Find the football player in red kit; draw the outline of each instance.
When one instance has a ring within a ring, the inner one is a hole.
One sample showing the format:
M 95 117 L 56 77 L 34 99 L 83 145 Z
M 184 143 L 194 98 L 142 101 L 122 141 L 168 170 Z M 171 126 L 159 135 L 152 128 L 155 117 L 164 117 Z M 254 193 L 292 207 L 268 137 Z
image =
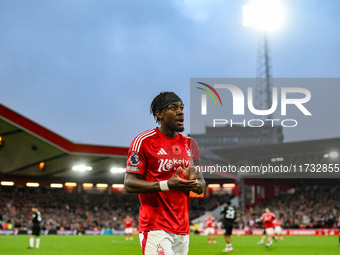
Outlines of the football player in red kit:
M 145 131 L 136 137 L 130 145 L 128 156 L 125 179 L 125 188 L 128 193 L 138 193 L 141 205 L 139 215 L 139 235 L 143 254 L 164 254 L 188 255 L 189 246 L 189 191 L 199 194 L 203 193 L 205 186 L 204 180 L 193 164 L 198 165 L 200 154 L 197 144 L 193 139 L 181 134 L 184 129 L 184 105 L 181 99 L 173 92 L 161 92 L 151 103 L 150 111 L 160 125 L 156 128 Z
M 272 245 L 272 239 L 274 236 L 274 226 L 273 222 L 275 218 L 275 215 L 268 209 L 270 208 L 266 208 L 265 211 L 265 213 L 261 216 L 260 220 L 262 220 L 264 224 L 264 229 L 265 227 L 266 234 L 268 237 L 268 238 L 267 242 L 266 247 L 270 247 L 268 246 Z
M 216 244 L 215 231 L 216 222 L 215 218 L 211 216 L 211 213 L 209 213 L 207 218 L 205 220 L 204 225 L 205 231 L 208 237 L 208 243 L 211 243 L 211 236 L 214 244 Z
M 125 225 L 124 231 L 126 236 L 126 240 L 133 240 L 133 235 L 132 237 L 133 230 L 132 223 L 133 225 L 133 221 L 129 216 L 125 216 L 127 217 L 124 220 L 124 227 Z
M 280 238 L 280 240 L 284 240 L 284 239 L 282 235 L 282 221 L 279 219 L 275 219 L 273 223 L 274 227 L 275 239 L 276 242 L 279 236 Z

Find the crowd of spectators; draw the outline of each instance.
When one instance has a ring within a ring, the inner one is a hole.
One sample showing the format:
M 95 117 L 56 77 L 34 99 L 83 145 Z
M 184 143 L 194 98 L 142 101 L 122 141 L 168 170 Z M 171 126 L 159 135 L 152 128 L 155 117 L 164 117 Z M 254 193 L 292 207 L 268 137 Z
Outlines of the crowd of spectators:
M 79 194 L 74 193 L 70 194 L 59 190 L 45 189 L 36 189 L 32 190 L 23 188 L 23 189 L 0 191 L 0 213 L 2 226 L 6 223 L 10 222 L 13 228 L 24 230 L 30 228 L 30 223 L 31 209 L 33 205 L 38 207 L 42 215 L 42 221 L 41 225 L 43 229 L 52 230 L 76 230 L 80 231 L 91 230 L 97 230 L 109 228 L 115 230 L 124 230 L 123 221 L 128 214 L 134 221 L 137 227 L 138 219 L 138 197 L 133 195 L 103 194 L 89 194 L 85 193 Z
M 340 212 L 340 206 L 337 202 L 340 196 L 340 184 L 334 183 L 327 185 L 327 183 L 321 184 L 306 184 L 303 182 L 299 182 L 287 192 L 277 197 L 268 200 L 263 204 L 258 204 L 247 209 L 239 224 L 249 228 L 259 227 L 255 219 L 259 218 L 267 207 L 281 220 L 284 228 L 295 228 L 307 229 L 312 228 L 316 229 L 323 228 L 333 228 L 337 227 L 337 223 Z
M 115 193 L 111 194 L 68 193 L 62 190 L 50 189 L 35 189 L 11 187 L 7 189 L 0 188 L 0 228 L 13 228 L 24 230 L 30 228 L 31 209 L 34 204 L 41 211 L 43 219 L 42 224 L 43 229 L 52 230 L 76 230 L 80 231 L 91 230 L 99 230 L 109 228 L 113 230 L 124 230 L 123 221 L 128 214 L 134 221 L 134 227 L 137 227 L 138 221 L 139 201 L 137 195 Z M 238 228 L 256 228 L 261 227 L 256 221 L 262 214 L 265 208 L 269 207 L 273 213 L 281 219 L 284 228 L 331 228 L 336 227 L 338 216 L 340 212 L 339 206 L 336 202 L 340 195 L 340 185 L 308 185 L 301 183 L 292 188 L 289 192 L 282 194 L 275 198 L 248 208 L 245 212 L 240 212 L 236 224 Z M 190 220 L 202 215 L 206 212 L 216 208 L 232 197 L 226 195 L 211 195 L 207 198 L 191 198 Z
M 85 192 L 80 194 L 76 193 L 68 193 L 61 190 L 38 188 L 40 189 L 18 188 L 12 187 L 5 190 L 0 190 L 0 219 L 2 223 L 0 227 L 5 228 L 8 224 L 14 228 L 22 230 L 26 230 L 30 228 L 30 219 L 32 206 L 37 206 L 42 214 L 43 220 L 41 224 L 43 229 L 52 230 L 78 230 L 78 231 L 107 229 L 116 230 L 124 230 L 124 218 L 128 215 L 134 220 L 134 227 L 138 227 L 138 215 L 140 203 L 137 195 L 125 194 L 90 194 Z M 213 195 L 208 198 L 191 198 L 191 208 L 190 219 L 193 219 L 203 214 L 208 210 L 216 208 L 226 198 L 217 195 Z

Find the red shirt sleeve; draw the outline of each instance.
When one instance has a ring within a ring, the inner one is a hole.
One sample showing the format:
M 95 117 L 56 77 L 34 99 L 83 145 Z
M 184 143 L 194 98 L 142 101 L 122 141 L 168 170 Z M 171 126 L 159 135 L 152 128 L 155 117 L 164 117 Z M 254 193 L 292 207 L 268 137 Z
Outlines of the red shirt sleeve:
M 132 150 L 132 146 L 130 146 L 128 153 L 127 163 L 126 172 L 131 173 L 135 173 L 143 175 L 145 171 L 146 167 L 146 162 L 143 149 L 143 145 L 142 145 L 138 152 Z
M 193 138 L 190 138 L 190 145 L 191 157 L 191 161 L 199 160 L 200 158 L 200 151 L 198 146 L 196 142 Z

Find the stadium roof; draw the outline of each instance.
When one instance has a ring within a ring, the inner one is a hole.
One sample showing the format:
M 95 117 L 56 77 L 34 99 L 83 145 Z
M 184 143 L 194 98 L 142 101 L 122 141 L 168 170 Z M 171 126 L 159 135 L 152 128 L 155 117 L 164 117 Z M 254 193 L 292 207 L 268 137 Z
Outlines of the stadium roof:
M 236 164 L 240 162 L 248 161 L 254 164 L 266 162 L 273 162 L 272 159 L 276 159 L 281 160 L 278 158 L 284 158 L 292 160 L 292 158 L 304 158 L 310 160 L 309 163 L 316 163 L 315 159 L 324 157 L 324 155 L 334 151 L 340 152 L 340 138 L 332 138 L 334 139 L 313 140 L 296 142 L 284 143 L 270 144 L 239 147 L 237 148 L 232 148 L 217 150 L 213 151 L 223 158 L 225 158 L 232 163 Z M 309 158 L 309 156 L 315 157 L 313 159 Z
M 70 141 L 0 104 L 0 150 L 0 179 L 7 180 L 14 178 L 21 178 L 27 180 L 40 180 L 86 182 L 123 183 L 124 173 L 113 174 L 110 168 L 125 168 L 128 148 L 74 143 Z M 288 165 L 315 164 L 340 164 L 340 138 L 332 138 L 334 139 L 315 140 L 298 142 L 261 145 L 214 150 L 223 160 L 223 164 L 239 165 Z M 216 173 L 214 174 L 204 174 L 206 178 L 218 179 L 222 178 L 231 179 L 237 179 L 241 177 L 230 173 Z M 82 164 L 93 167 L 91 171 L 76 172 L 72 170 L 73 166 Z M 276 178 L 278 175 L 263 175 L 251 176 L 259 178 Z M 338 157 L 332 157 L 331 152 L 338 153 Z M 332 177 L 338 177 L 340 173 L 332 173 Z M 44 167 L 40 169 L 40 162 L 44 162 Z
M 123 174 L 113 175 L 110 170 L 114 167 L 119 168 L 125 168 L 128 148 L 95 145 L 81 144 L 74 143 L 70 141 L 0 104 L 0 135 L 1 139 L 0 152 L 0 175 L 1 179 L 15 178 L 18 177 L 29 179 L 49 179 L 54 180 L 58 179 L 68 181 L 81 181 L 94 180 L 116 183 L 122 182 L 123 178 Z M 92 167 L 92 171 L 78 172 L 73 171 L 72 166 L 84 164 Z M 44 161 L 44 165 L 39 164 Z
M 220 149 L 213 150 L 217 155 L 225 161 L 225 164 L 229 164 L 237 166 L 286 166 L 290 167 L 290 174 L 261 174 L 257 176 L 252 174 L 248 177 L 261 178 L 275 178 L 279 177 L 294 178 L 339 178 L 340 174 L 339 169 L 330 169 L 333 168 L 339 168 L 340 164 L 340 138 L 334 138 L 330 139 L 314 140 L 296 142 L 282 143 L 240 147 L 236 148 Z M 296 171 L 293 171 L 295 166 Z

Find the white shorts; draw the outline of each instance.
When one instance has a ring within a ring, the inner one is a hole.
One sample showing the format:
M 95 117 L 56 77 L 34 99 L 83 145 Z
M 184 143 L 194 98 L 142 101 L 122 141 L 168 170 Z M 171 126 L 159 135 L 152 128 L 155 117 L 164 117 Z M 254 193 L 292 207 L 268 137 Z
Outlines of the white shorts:
M 142 249 L 143 255 L 153 255 L 157 254 L 164 255 L 187 255 L 189 250 L 189 235 L 179 235 L 171 233 L 166 232 L 162 230 L 157 230 L 153 231 L 145 232 L 139 234 L 140 242 Z
M 274 230 L 275 232 L 275 234 L 281 234 L 282 230 L 283 229 L 279 226 L 276 226 Z
M 132 234 L 133 232 L 133 228 L 125 228 L 125 234 Z
M 206 228 L 205 231 L 206 236 L 207 235 L 211 234 L 215 234 L 215 229 L 213 228 Z
M 266 234 L 269 235 L 273 235 L 274 233 L 274 228 L 266 228 Z

